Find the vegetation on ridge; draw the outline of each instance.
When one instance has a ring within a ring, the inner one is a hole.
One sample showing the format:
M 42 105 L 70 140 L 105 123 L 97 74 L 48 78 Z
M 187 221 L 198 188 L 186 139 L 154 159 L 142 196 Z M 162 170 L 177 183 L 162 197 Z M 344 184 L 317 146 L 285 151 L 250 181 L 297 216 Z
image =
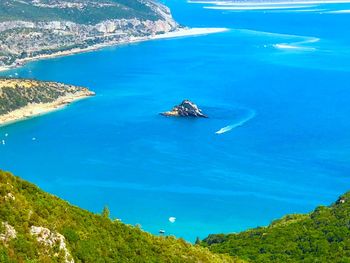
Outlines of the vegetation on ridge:
M 14 0 L 2 0 L 0 3 L 0 22 L 21 20 L 26 21 L 70 21 L 85 24 L 95 24 L 102 21 L 110 19 L 123 19 L 138 18 L 154 20 L 160 19 L 156 13 L 152 11 L 150 7 L 146 5 L 142 1 L 132 0 L 68 0 L 64 1 L 50 0 L 41 0 L 37 1 L 27 0 L 18 1 Z
M 87 89 L 82 87 L 78 87 L 55 82 L 51 82 L 39 81 L 27 79 L 22 79 L 0 78 L 0 116 L 15 110 L 20 109 L 30 104 L 48 103 L 53 102 L 62 97 L 67 96 L 89 96 L 94 94 Z
M 317 262 L 323 263 L 328 262 L 350 262 L 350 191 L 339 198 L 337 202 L 329 207 L 321 206 L 317 208 L 311 214 L 289 215 L 279 220 L 277 220 L 267 227 L 261 227 L 236 234 L 226 234 L 209 235 L 201 244 L 214 252 L 223 253 L 228 253 L 233 256 L 237 256 L 250 262 L 279 262 L 283 263 L 292 262 L 308 262 L 312 263 Z
M 137 227 L 123 224 L 117 220 L 113 221 L 109 218 L 109 211 L 106 206 L 100 216 L 71 205 L 60 199 L 42 191 L 35 186 L 8 173 L 0 171 L 0 262 L 64 262 L 68 263 L 79 262 L 241 262 L 296 262 L 350 262 L 350 192 L 339 198 L 337 202 L 329 207 L 319 206 L 313 213 L 302 215 L 289 215 L 273 222 L 267 227 L 261 227 L 236 234 L 222 234 L 210 235 L 202 241 L 197 239 L 195 247 L 183 240 L 165 236 L 158 237 L 143 231 Z
M 129 42 L 131 37 L 143 37 L 156 35 L 175 30 L 178 26 L 172 17 L 169 9 L 156 0 L 66 0 L 62 1 L 54 0 L 0 0 L 0 67 L 14 67 L 19 66 L 31 59 L 44 56 L 60 55 L 64 52 L 74 52 L 107 45 Z
M 205 248 L 191 245 L 183 240 L 172 237 L 157 237 L 143 231 L 136 227 L 124 224 L 118 221 L 113 221 L 107 217 L 109 211 L 105 209 L 104 215 L 97 215 L 71 205 L 64 201 L 39 189 L 35 186 L 9 173 L 0 171 L 0 262 L 4 263 L 11 262 L 87 262 L 184 262 L 241 262 L 224 255 L 215 255 Z

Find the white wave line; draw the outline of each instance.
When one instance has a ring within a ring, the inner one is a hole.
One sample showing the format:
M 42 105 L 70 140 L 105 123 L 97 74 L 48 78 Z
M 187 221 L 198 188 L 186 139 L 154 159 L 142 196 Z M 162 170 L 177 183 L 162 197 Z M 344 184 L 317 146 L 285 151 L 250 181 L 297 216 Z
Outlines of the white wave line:
M 253 34 L 258 35 L 262 35 L 274 37 L 293 38 L 305 39 L 308 41 L 312 41 L 317 42 L 321 39 L 311 36 L 307 36 L 290 34 L 280 33 L 271 32 L 254 30 L 250 29 L 231 29 L 234 31 L 238 31 L 240 32 Z
M 325 4 L 333 4 L 350 3 L 350 0 L 319 0 L 311 1 L 313 0 L 307 1 L 309 0 L 301 1 L 290 1 L 270 2 L 249 2 L 243 3 L 245 2 L 225 1 L 202 1 L 204 0 L 197 1 L 193 0 L 189 0 L 188 3 L 197 4 L 206 4 L 219 5 L 240 6 L 265 6 L 292 5 L 301 5 L 308 4 L 306 5 Z
M 272 45 L 276 48 L 281 49 L 294 49 L 301 50 L 312 51 L 317 50 L 315 49 L 317 48 L 304 46 L 302 45 L 314 43 L 320 41 L 320 39 L 318 38 L 312 37 L 308 37 L 306 40 L 302 41 L 295 42 L 291 43 L 280 43 Z
M 325 13 L 338 14 L 349 14 L 350 12 L 350 10 L 337 10 L 333 11 L 329 11 Z
M 208 6 L 202 7 L 206 9 L 223 10 L 234 10 L 238 11 L 243 10 L 241 11 L 248 10 L 272 10 L 291 9 L 296 9 L 309 8 L 313 8 L 317 6 L 315 5 L 294 5 L 274 6 L 230 6 L 224 5 L 226 6 L 221 5 L 219 6 Z

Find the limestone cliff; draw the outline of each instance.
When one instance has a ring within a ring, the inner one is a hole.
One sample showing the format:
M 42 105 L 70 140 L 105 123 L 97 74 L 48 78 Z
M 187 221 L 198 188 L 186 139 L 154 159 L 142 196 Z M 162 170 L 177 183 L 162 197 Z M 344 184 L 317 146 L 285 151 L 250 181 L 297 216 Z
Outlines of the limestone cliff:
M 160 3 L 149 0 L 103 0 L 99 1 L 83 0 L 68 0 L 64 1 L 46 0 L 26 0 L 20 1 L 12 0 L 0 1 L 0 66 L 13 66 L 31 58 L 43 55 L 51 55 L 59 52 L 80 49 L 85 49 L 89 47 L 104 44 L 114 44 L 120 42 L 126 42 L 135 37 L 144 37 L 176 30 L 179 26 L 172 17 L 169 8 Z

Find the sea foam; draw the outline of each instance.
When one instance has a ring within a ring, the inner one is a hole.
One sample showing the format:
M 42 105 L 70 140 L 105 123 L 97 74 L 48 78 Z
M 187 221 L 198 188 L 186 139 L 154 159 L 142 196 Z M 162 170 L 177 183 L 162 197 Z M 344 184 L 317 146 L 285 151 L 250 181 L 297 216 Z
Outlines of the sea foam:
M 207 9 L 226 10 L 239 11 L 258 10 L 265 11 L 272 10 L 291 9 L 295 9 L 310 8 L 317 7 L 314 5 L 295 5 L 273 6 L 269 5 L 263 6 L 232 6 L 224 5 L 226 6 L 221 5 L 217 5 L 219 6 L 206 6 L 203 8 Z
M 335 14 L 350 14 L 350 10 L 334 10 L 336 11 L 330 11 L 326 13 Z
M 305 40 L 291 43 L 281 43 L 275 44 L 272 46 L 278 49 L 293 50 L 309 51 L 313 51 L 317 49 L 314 47 L 306 46 L 309 44 L 317 42 L 321 39 L 313 37 L 312 37 L 305 37 Z
M 264 2 L 254 1 L 248 2 L 232 1 L 214 1 L 208 0 L 210 1 L 202 0 L 189 0 L 188 3 L 195 4 L 208 4 L 219 5 L 240 6 L 274 6 L 295 5 L 302 5 L 306 4 L 308 5 L 313 4 L 311 5 L 326 4 L 343 4 L 350 3 L 350 0 L 308 0 L 292 1 L 284 0 L 286 1 L 272 2 L 274 1 L 268 2 Z

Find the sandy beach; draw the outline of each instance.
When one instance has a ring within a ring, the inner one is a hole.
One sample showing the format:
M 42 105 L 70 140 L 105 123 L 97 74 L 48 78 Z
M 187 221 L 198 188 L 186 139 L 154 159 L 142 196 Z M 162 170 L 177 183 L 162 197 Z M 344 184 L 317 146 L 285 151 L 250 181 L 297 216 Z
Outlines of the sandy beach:
M 69 95 L 58 98 L 56 101 L 50 103 L 30 104 L 26 106 L 3 115 L 0 115 L 0 127 L 3 126 L 8 125 L 12 123 L 24 120 L 41 115 L 54 111 L 61 109 L 73 102 L 89 97 L 94 95 L 94 93 L 90 91 L 82 91 L 73 95 Z
M 184 29 L 177 31 L 171 32 L 164 34 L 162 34 L 151 37 L 151 39 L 159 39 L 170 38 L 183 37 L 190 36 L 203 35 L 217 33 L 228 31 L 230 29 L 224 28 L 190 28 L 188 29 Z
M 21 66 L 28 62 L 41 59 L 45 59 L 76 54 L 79 53 L 93 51 L 106 47 L 116 45 L 132 43 L 153 40 L 171 38 L 193 36 L 217 33 L 229 30 L 225 28 L 184 28 L 176 31 L 158 35 L 143 37 L 136 37 L 123 41 L 114 41 L 96 45 L 83 49 L 74 49 L 66 51 L 54 53 L 49 55 L 44 55 L 23 59 L 16 62 L 19 62 Z M 0 126 L 4 126 L 12 123 L 48 113 L 60 109 L 69 104 L 75 101 L 94 95 L 92 92 L 86 92 L 82 91 L 82 92 L 62 97 L 55 101 L 56 102 L 41 104 L 32 104 L 16 110 L 4 115 L 0 115 Z M 8 70 L 16 66 L 0 67 L 0 71 Z
M 22 59 L 17 61 L 21 66 L 4 66 L 0 67 L 0 71 L 5 71 L 14 68 L 23 66 L 26 63 L 36 60 L 52 58 L 71 55 L 79 53 L 94 51 L 106 47 L 124 44 L 133 43 L 152 40 L 172 38 L 183 37 L 195 36 L 200 35 L 204 35 L 228 31 L 230 29 L 224 28 L 181 28 L 179 30 L 162 34 L 150 36 L 140 37 L 132 37 L 126 40 L 118 41 L 112 41 L 104 43 L 98 44 L 86 48 L 80 49 L 82 48 L 77 48 L 65 51 L 57 52 L 52 54 L 46 55 L 41 55 L 33 57 Z

